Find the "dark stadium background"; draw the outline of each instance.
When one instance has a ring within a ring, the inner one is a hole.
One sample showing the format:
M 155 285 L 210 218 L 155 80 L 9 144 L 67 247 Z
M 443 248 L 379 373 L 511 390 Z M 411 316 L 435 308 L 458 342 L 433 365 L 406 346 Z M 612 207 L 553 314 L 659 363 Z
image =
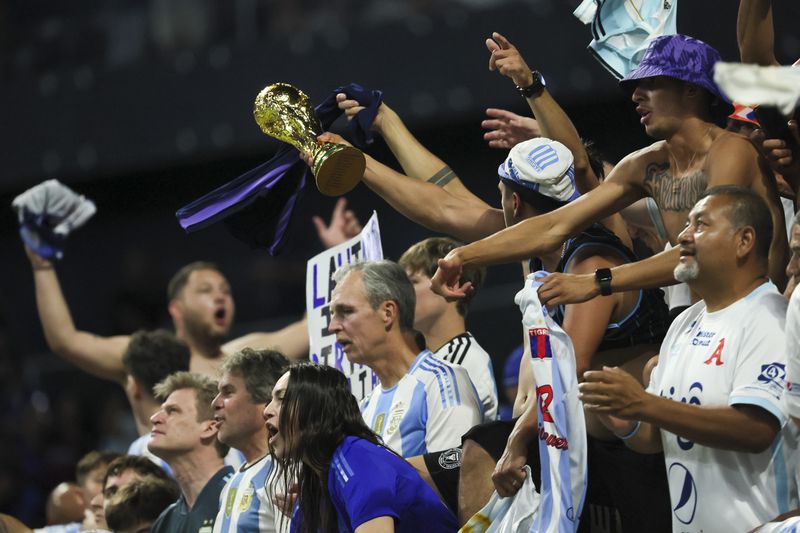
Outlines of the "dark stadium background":
M 306 259 L 321 250 L 309 218 L 316 213 L 328 217 L 334 201 L 309 188 L 295 213 L 290 242 L 278 258 L 247 247 L 218 226 L 187 236 L 176 223 L 174 210 L 270 157 L 277 144 L 262 134 L 251 117 L 252 102 L 259 89 L 277 80 L 294 83 L 318 102 L 337 86 L 352 81 L 383 90 L 386 98 L 432 151 L 446 160 L 472 190 L 497 205 L 496 170 L 505 153 L 485 147 L 480 126 L 486 106 L 503 107 L 525 114 L 527 107 L 508 80 L 488 70 L 484 38 L 499 30 L 521 49 L 529 64 L 544 73 L 552 93 L 566 108 L 582 135 L 592 139 L 612 161 L 647 143 L 632 107 L 603 68 L 585 51 L 591 33 L 570 14 L 578 1 L 523 0 L 331 0 L 234 0 L 71 1 L 13 0 L 0 4 L 0 202 L 7 207 L 19 192 L 53 176 L 96 201 L 99 213 L 71 238 L 59 274 L 78 328 L 102 334 L 127 333 L 139 328 L 167 327 L 165 283 L 179 266 L 197 259 L 216 261 L 232 283 L 237 306 L 236 334 L 273 329 L 302 315 Z M 9 208 L 0 209 L 2 268 L 0 308 L 0 425 L 0 509 L 36 527 L 43 523 L 43 497 L 55 483 L 70 478 L 77 458 L 90 449 L 127 447 L 133 427 L 120 387 L 82 374 L 47 351 L 36 314 L 30 269 L 17 236 L 17 223 Z M 517 340 L 519 315 L 511 300 L 519 284 L 518 266 L 492 267 L 487 284 L 475 302 L 467 325 L 492 355 L 497 373 Z M 735 30 L 737 2 L 690 0 L 679 5 L 678 29 L 715 45 L 727 61 L 738 61 Z M 396 259 L 407 246 L 431 233 L 401 217 L 362 185 L 347 198 L 364 222 L 374 208 L 380 216 L 385 257 Z M 776 54 L 783 64 L 800 57 L 797 4 L 777 1 L 775 6 Z M 370 151 L 383 161 L 393 161 L 380 140 Z

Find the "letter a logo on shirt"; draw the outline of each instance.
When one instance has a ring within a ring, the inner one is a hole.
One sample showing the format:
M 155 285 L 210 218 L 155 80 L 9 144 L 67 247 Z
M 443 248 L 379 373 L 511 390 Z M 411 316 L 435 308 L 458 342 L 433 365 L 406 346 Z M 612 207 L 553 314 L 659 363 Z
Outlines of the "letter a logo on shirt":
M 722 366 L 724 363 L 721 358 L 722 352 L 724 345 L 725 340 L 726 339 L 722 338 L 719 343 L 717 347 L 712 354 L 703 364 L 710 365 L 713 361 L 716 366 Z

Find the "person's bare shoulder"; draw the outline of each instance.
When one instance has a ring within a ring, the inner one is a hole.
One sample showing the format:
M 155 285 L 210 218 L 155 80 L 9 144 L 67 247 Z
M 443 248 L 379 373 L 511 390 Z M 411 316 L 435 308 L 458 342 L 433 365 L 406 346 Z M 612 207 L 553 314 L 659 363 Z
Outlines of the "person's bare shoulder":
M 656 164 L 660 164 L 668 161 L 666 149 L 666 144 L 662 141 L 658 141 L 650 145 L 632 152 L 623 158 L 614 168 L 606 178 L 606 181 L 610 181 L 620 183 L 624 182 L 635 185 L 639 187 L 644 187 L 645 179 L 651 165 Z
M 667 150 L 667 146 L 665 141 L 659 140 L 647 146 L 634 151 L 624 158 L 623 161 L 626 160 L 649 162 L 666 156 Z
M 728 131 L 720 130 L 713 140 L 706 159 L 705 168 L 709 186 L 728 184 L 734 184 L 749 187 L 754 185 L 754 178 L 762 174 L 761 168 L 762 166 L 759 162 L 760 155 L 755 147 L 749 139 Z
M 709 157 L 719 156 L 724 157 L 734 154 L 746 155 L 754 158 L 758 158 L 758 151 L 749 139 L 736 133 L 720 129 L 714 137 L 709 152 Z

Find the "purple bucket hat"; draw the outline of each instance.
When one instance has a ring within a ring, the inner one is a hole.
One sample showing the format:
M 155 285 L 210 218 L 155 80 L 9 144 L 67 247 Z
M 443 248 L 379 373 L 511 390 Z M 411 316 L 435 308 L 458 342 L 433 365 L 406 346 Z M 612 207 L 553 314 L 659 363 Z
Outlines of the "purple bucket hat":
M 700 40 L 680 34 L 659 36 L 651 42 L 638 66 L 619 82 L 621 87 L 629 92 L 633 92 L 636 80 L 659 76 L 667 76 L 697 85 L 706 89 L 723 102 L 730 103 L 730 101 L 720 90 L 713 79 L 714 66 L 722 58 L 717 50 Z

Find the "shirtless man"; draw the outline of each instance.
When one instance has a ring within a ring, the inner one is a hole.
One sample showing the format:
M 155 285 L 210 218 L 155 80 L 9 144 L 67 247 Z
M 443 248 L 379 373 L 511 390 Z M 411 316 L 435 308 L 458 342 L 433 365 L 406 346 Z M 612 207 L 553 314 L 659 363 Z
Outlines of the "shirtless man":
M 767 201 L 776 227 L 781 225 L 782 212 L 775 185 L 763 159 L 748 140 L 717 127 L 712 120 L 714 105 L 722 97 L 710 75 L 719 55 L 714 49 L 698 40 L 680 34 L 655 38 L 638 68 L 621 81 L 623 88 L 630 90 L 645 129 L 657 142 L 624 158 L 603 183 L 580 199 L 554 212 L 527 220 L 485 239 L 454 250 L 444 259 L 432 281 L 434 290 L 447 297 L 459 298 L 466 290 L 458 282 L 458 275 L 463 264 L 485 265 L 520 260 L 556 249 L 563 241 L 591 223 L 609 215 L 645 196 L 652 196 L 659 207 L 668 236 L 674 245 L 692 206 L 707 187 L 729 184 L 749 187 Z M 601 294 L 601 283 L 615 292 L 674 284 L 672 273 L 678 257 L 677 248 L 644 261 L 612 268 L 610 278 L 602 279 L 591 273 L 580 275 L 555 274 L 548 277 L 539 292 L 542 302 L 551 305 L 585 301 Z M 786 238 L 782 232 L 775 232 L 771 244 L 769 262 L 770 278 L 781 288 L 785 283 L 784 269 L 789 259 Z M 512 78 L 519 87 L 530 86 L 532 75 Z M 690 66 L 680 61 L 687 57 L 694 59 Z
M 190 369 L 204 375 L 215 376 L 224 356 L 246 346 L 279 346 L 296 358 L 306 353 L 308 344 L 305 319 L 296 322 L 277 332 L 249 334 L 225 343 L 233 321 L 235 308 L 228 281 L 213 263 L 195 262 L 183 267 L 168 284 L 168 308 L 178 338 L 187 344 L 191 352 Z M 130 341 L 130 334 L 106 337 L 79 330 L 75 326 L 59 283 L 54 264 L 26 248 L 33 269 L 37 307 L 47 343 L 53 352 L 93 375 L 125 384 L 126 376 L 122 357 Z
M 177 338 L 186 343 L 190 350 L 190 371 L 216 378 L 224 357 L 247 347 L 256 349 L 277 347 L 291 359 L 307 358 L 308 342 L 306 319 L 302 319 L 274 332 L 256 332 L 226 342 L 234 318 L 235 306 L 228 281 L 214 264 L 207 262 L 194 262 L 180 269 L 167 285 L 168 310 L 173 321 Z M 54 352 L 92 375 L 117 382 L 124 386 L 127 378 L 122 357 L 131 339 L 130 334 L 105 337 L 77 329 L 60 286 L 54 263 L 41 257 L 26 246 L 33 271 L 38 312 L 48 346 Z M 352 212 L 345 210 L 346 203 L 342 198 L 335 208 L 329 227 L 316 217 L 314 221 L 323 244 L 327 246 L 341 242 L 360 231 L 360 225 Z

